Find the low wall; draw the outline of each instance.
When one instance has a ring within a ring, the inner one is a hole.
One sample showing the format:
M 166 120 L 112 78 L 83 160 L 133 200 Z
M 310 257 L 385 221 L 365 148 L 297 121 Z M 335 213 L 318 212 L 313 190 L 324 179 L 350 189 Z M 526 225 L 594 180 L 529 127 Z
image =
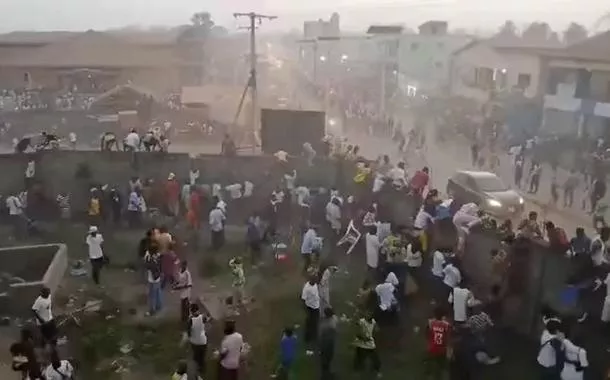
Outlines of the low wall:
M 31 306 L 38 295 L 42 286 L 50 288 L 52 293 L 57 289 L 63 277 L 68 265 L 67 247 L 63 244 L 47 244 L 45 245 L 24 246 L 0 249 L 0 267 L 6 276 L 17 277 L 25 281 L 13 283 L 3 289 L 4 295 L 0 300 L 0 312 L 4 315 L 27 317 L 31 316 Z
M 143 152 L 134 154 L 125 152 L 75 151 L 46 151 L 30 154 L 0 154 L 0 168 L 3 173 L 3 181 L 0 181 L 0 194 L 4 195 L 23 190 L 25 169 L 29 160 L 36 161 L 36 178 L 53 194 L 62 191 L 72 192 L 77 187 L 82 190 L 83 182 L 92 182 L 108 184 L 124 187 L 132 176 L 164 180 L 171 171 L 182 180 L 187 180 L 189 169 L 193 166 L 200 170 L 202 183 L 219 183 L 223 185 L 249 180 L 256 185 L 268 183 L 271 177 L 279 172 L 274 157 L 258 155 L 228 158 L 217 155 L 202 155 L 192 159 L 187 153 L 173 153 Z M 304 160 L 294 158 L 290 165 L 296 169 L 301 183 L 312 186 L 329 186 L 335 180 L 336 166 L 331 162 L 320 162 L 312 167 L 308 166 Z M 91 177 L 87 180 L 76 180 L 76 172 L 82 164 L 89 166 Z

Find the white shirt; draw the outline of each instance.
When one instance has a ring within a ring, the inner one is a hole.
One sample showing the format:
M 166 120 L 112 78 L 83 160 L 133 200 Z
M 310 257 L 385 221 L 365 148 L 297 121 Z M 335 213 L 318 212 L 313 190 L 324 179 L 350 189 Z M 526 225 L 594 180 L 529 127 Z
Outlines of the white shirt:
M 592 250 L 594 245 L 601 244 L 601 248 L 596 250 L 593 252 L 591 252 L 591 258 L 595 266 L 599 266 L 603 264 L 606 260 L 606 245 L 598 235 L 597 237 L 596 237 L 592 240 L 591 245 Z
M 209 216 L 209 221 L 210 229 L 217 232 L 222 231 L 224 228 L 224 224 L 225 216 L 223 212 L 220 208 L 217 207 L 210 211 Z
M 137 149 L 140 144 L 140 138 L 138 134 L 134 132 L 131 132 L 125 137 L 124 144 L 129 146 L 135 149 Z
M 26 168 L 25 173 L 25 177 L 28 178 L 33 178 L 35 175 L 35 161 L 29 161 Z
M 606 298 L 610 298 L 610 272 L 606 277 L 604 281 L 604 283 L 606 287 Z
M 379 252 L 381 244 L 380 243 L 377 235 L 369 233 L 367 233 L 365 237 L 366 247 L 366 263 L 368 267 L 373 268 L 377 268 L 379 260 Z
M 319 249 L 318 244 L 318 237 L 316 232 L 313 228 L 309 228 L 304 235 L 301 247 L 301 254 L 311 254 L 314 250 Z
M 554 367 L 556 364 L 555 348 L 553 346 L 551 340 L 557 338 L 557 336 L 549 333 L 545 328 L 542 334 L 540 340 L 540 345 L 539 352 L 537 357 L 537 361 L 542 367 L 549 368 Z
M 418 213 L 414 221 L 414 225 L 413 226 L 417 229 L 425 230 L 431 223 L 433 223 L 433 217 L 422 208 Z
M 326 219 L 330 224 L 333 229 L 340 229 L 341 227 L 341 211 L 340 207 L 335 204 L 331 202 L 329 202 L 326 207 Z
M 61 360 L 59 368 L 57 370 L 51 365 L 47 366 L 44 371 L 44 375 L 46 380 L 64 380 L 71 379 L 73 375 L 74 370 L 72 366 L 69 361 L 65 360 Z
M 459 322 L 466 322 L 467 318 L 467 314 L 468 306 L 473 306 L 475 303 L 470 290 L 465 288 L 455 287 L 450 294 L 448 299 L 449 303 L 453 303 L 454 321 Z
M 180 290 L 180 298 L 183 299 L 190 299 L 191 295 L 192 282 L 192 278 L 189 270 L 187 268 L 186 270 L 178 272 L 178 286 L 180 287 L 184 287 L 186 288 Z
M 304 286 L 303 286 L 301 298 L 304 302 L 307 307 L 313 309 L 320 309 L 320 299 L 318 285 L 316 284 L 311 285 L 309 282 L 306 282 Z
M 416 268 L 421 266 L 423 261 L 422 257 L 422 253 L 418 251 L 414 252 L 413 252 L 411 243 L 407 247 L 407 252 L 406 256 L 407 264 L 409 267 Z
M 70 132 L 68 138 L 69 136 L 69 140 L 71 143 L 75 143 L 77 141 L 77 137 L 76 133 L 72 132 Z
M 43 298 L 42 296 L 38 296 L 33 305 L 32 310 L 36 312 L 40 319 L 45 322 L 49 322 L 53 319 L 52 310 L 52 302 L 50 294 L 47 298 Z M 40 322 L 37 318 L 37 322 L 40 323 Z
M 222 188 L 220 184 L 214 183 L 212 186 L 212 196 L 215 197 L 221 197 L 221 190 Z
M 195 185 L 196 182 L 199 177 L 200 174 L 199 170 L 190 170 L 189 173 L 189 177 L 190 185 Z
M 443 253 L 437 250 L 438 251 L 435 251 L 433 255 L 433 259 L 431 271 L 434 276 L 438 277 L 442 277 L 444 276 L 443 269 L 443 265 L 445 262 L 445 257 Z
M 227 369 L 235 369 L 239 368 L 240 361 L 242 349 L 244 343 L 243 336 L 235 331 L 233 334 L 228 335 L 224 337 L 221 343 L 220 350 L 221 354 L 226 354 L 224 358 L 220 362 L 223 367 Z
M 375 193 L 379 192 L 382 189 L 385 182 L 382 176 L 376 176 L 374 179 L 373 183 L 372 192 Z
M 191 317 L 190 319 L 191 325 L 189 333 L 189 343 L 196 345 L 207 345 L 207 338 L 205 326 L 204 315 L 200 314 L 196 317 Z
M 381 310 L 386 310 L 390 309 L 392 305 L 396 302 L 394 294 L 395 286 L 390 283 L 386 282 L 376 286 L 375 291 L 379 298 L 379 306 Z
M 291 174 L 293 175 L 285 174 L 284 177 L 285 182 L 287 190 L 292 190 L 295 188 L 296 176 L 297 178 L 296 173 Z
M 394 186 L 399 187 L 404 186 L 406 183 L 406 175 L 405 170 L 401 169 L 400 167 L 396 166 L 389 171 L 388 176 L 392 181 Z
M 104 242 L 103 236 L 99 232 L 94 236 L 88 234 L 86 238 L 86 243 L 88 246 L 89 259 L 98 259 L 103 257 L 102 243 Z
M 288 153 L 282 150 L 278 151 L 273 155 L 280 161 L 287 162 Z
M 461 281 L 461 274 L 458 268 L 451 264 L 447 264 L 443 270 L 444 277 L 443 282 L 448 286 L 454 288 L 458 286 Z
M 563 369 L 561 373 L 561 380 L 582 380 L 584 376 L 584 371 L 577 371 L 576 369 L 577 365 L 572 363 L 577 363 L 583 368 L 589 366 L 586 350 L 578 346 L 577 346 L 567 339 L 564 339 L 563 344 L 565 352 L 566 361 Z
M 242 190 L 242 185 L 238 183 L 230 185 L 229 185 L 225 187 L 225 190 L 228 191 L 232 199 L 238 199 L 242 197 L 241 188 Z
M 253 191 L 254 185 L 253 183 L 249 181 L 245 181 L 244 184 L 244 186 L 243 197 L 248 198 L 246 197 L 250 197 L 253 195 Z
M 300 206 L 307 206 L 308 204 L 308 200 L 310 196 L 310 192 L 308 188 L 304 186 L 300 186 L 296 188 L 295 192 L 297 200 L 297 204 Z
M 6 205 L 9 210 L 9 214 L 12 215 L 19 215 L 23 213 L 22 208 L 23 206 L 21 202 L 17 196 L 11 195 L 6 200 Z

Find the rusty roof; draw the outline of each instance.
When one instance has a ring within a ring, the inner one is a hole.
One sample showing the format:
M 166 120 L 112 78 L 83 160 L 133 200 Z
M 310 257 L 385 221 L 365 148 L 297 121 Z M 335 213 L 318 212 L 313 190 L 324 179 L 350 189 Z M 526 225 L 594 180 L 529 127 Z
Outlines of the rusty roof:
M 173 55 L 171 49 L 154 49 L 144 46 L 127 42 L 123 39 L 105 32 L 88 31 L 66 37 L 39 47 L 34 47 L 30 50 L 17 53 L 0 56 L 0 66 L 37 67 L 86 67 L 90 68 L 103 67 L 147 67 L 170 66 L 180 62 Z

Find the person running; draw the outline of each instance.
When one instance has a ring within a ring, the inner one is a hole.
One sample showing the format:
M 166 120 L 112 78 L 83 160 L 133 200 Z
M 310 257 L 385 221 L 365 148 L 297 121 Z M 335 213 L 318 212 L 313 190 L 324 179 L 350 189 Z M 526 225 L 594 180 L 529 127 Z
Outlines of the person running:
M 355 353 L 353 366 L 355 371 L 361 371 L 365 366 L 367 360 L 371 362 L 372 368 L 378 378 L 381 378 L 381 364 L 378 353 L 376 349 L 374 334 L 377 324 L 371 313 L 365 317 L 358 320 L 358 332 L 354 343 L 355 349 Z
M 447 320 L 446 316 L 442 307 L 438 306 L 435 308 L 433 318 L 428 321 L 427 330 L 427 341 L 426 378 L 431 378 L 438 380 L 442 379 L 447 366 L 447 352 L 451 329 L 451 325 Z

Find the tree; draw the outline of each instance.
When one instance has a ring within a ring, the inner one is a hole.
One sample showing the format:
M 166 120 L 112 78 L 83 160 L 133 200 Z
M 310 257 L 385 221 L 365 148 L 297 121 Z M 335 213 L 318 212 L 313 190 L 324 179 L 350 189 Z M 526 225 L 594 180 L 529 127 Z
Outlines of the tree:
M 502 37 L 517 37 L 517 28 L 515 24 L 512 20 L 507 20 L 500 28 L 498 34 L 497 32 L 497 36 Z
M 545 22 L 533 22 L 525 28 L 522 34 L 523 39 L 535 42 L 544 42 L 548 41 L 551 36 L 552 31 L 549 25 Z
M 563 33 L 563 42 L 566 44 L 573 44 L 582 41 L 588 37 L 588 32 L 586 28 L 582 25 L 576 22 L 572 22 Z
M 213 28 L 215 24 L 214 23 L 209 12 L 197 12 L 191 17 L 191 21 L 192 25 L 196 27 L 200 27 L 209 31 Z

